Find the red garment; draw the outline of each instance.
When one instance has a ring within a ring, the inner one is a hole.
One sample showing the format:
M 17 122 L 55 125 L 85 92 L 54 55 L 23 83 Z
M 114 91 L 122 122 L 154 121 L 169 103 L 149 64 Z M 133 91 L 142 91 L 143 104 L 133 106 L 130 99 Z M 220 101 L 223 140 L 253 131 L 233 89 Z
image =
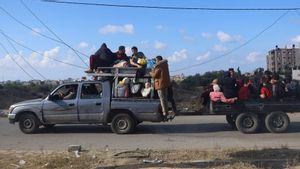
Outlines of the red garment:
M 260 95 L 264 95 L 266 97 L 264 98 L 268 98 L 271 97 L 271 93 L 267 87 L 263 86 L 260 91 Z
M 228 99 L 224 96 L 223 92 L 210 92 L 210 97 L 211 101 L 217 102 L 220 101 L 226 103 L 234 103 L 236 99 L 237 98 L 232 98 Z
M 250 92 L 248 86 L 242 86 L 239 91 L 238 94 L 238 99 L 241 100 L 245 100 L 249 99 L 250 95 Z
M 116 53 L 116 60 L 122 60 L 129 61 L 129 60 L 128 56 L 124 53 L 120 53 L 119 51 L 117 52 Z

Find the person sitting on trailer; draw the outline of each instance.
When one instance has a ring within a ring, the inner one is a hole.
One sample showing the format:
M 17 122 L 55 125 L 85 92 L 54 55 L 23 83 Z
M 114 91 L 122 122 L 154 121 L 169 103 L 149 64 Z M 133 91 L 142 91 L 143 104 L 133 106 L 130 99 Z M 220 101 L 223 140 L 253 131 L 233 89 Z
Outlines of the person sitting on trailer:
M 224 95 L 224 93 L 219 91 L 221 90 L 220 89 L 219 85 L 215 84 L 214 86 L 213 84 L 213 92 L 210 92 L 210 100 L 214 102 L 232 103 L 234 103 L 237 99 L 237 97 L 227 99 Z
M 265 76 L 261 78 L 262 82 L 262 87 L 260 89 L 260 98 L 265 99 L 269 99 L 271 96 L 271 85 L 269 81 L 269 78 Z

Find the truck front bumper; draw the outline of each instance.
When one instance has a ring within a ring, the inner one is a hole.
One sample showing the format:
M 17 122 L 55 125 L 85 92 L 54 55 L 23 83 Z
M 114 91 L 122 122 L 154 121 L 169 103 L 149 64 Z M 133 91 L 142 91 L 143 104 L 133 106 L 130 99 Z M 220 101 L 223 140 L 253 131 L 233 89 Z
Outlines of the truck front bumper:
M 17 115 L 13 114 L 8 114 L 9 123 L 14 124 L 15 122 L 15 116 Z

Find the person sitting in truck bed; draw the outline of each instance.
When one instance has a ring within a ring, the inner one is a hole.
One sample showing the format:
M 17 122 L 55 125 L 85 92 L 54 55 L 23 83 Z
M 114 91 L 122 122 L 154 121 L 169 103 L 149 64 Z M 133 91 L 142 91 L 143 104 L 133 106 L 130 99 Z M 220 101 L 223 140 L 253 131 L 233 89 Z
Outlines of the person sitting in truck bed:
M 209 93 L 211 101 L 216 102 L 230 103 L 234 103 L 237 99 L 237 97 L 227 99 L 224 95 L 224 93 L 219 91 L 221 90 L 220 89 L 219 85 L 215 84 L 214 86 L 213 84 L 213 92 L 210 92 L 210 95 Z

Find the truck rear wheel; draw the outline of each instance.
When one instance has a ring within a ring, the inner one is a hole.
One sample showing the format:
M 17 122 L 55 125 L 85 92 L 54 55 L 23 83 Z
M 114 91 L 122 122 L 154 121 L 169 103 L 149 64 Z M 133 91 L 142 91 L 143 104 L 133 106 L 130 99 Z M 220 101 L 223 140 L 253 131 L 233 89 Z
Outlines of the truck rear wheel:
M 236 121 L 236 126 L 238 130 L 244 133 L 255 133 L 259 128 L 259 123 L 260 125 L 259 119 L 257 115 L 258 114 L 250 113 L 242 113 L 238 115 Z
M 39 128 L 39 122 L 37 118 L 32 114 L 24 114 L 20 116 L 19 121 L 19 127 L 22 132 L 26 134 L 36 133 Z
M 111 128 L 114 133 L 121 134 L 128 134 L 133 132 L 135 127 L 135 123 L 134 120 L 130 115 L 126 114 L 118 114 L 114 116 L 111 123 Z
M 288 127 L 290 123 L 290 120 L 287 114 L 283 112 L 273 112 L 269 114 L 268 114 L 265 119 L 265 125 L 268 131 L 270 131 L 272 133 L 281 133 L 287 130 Z

